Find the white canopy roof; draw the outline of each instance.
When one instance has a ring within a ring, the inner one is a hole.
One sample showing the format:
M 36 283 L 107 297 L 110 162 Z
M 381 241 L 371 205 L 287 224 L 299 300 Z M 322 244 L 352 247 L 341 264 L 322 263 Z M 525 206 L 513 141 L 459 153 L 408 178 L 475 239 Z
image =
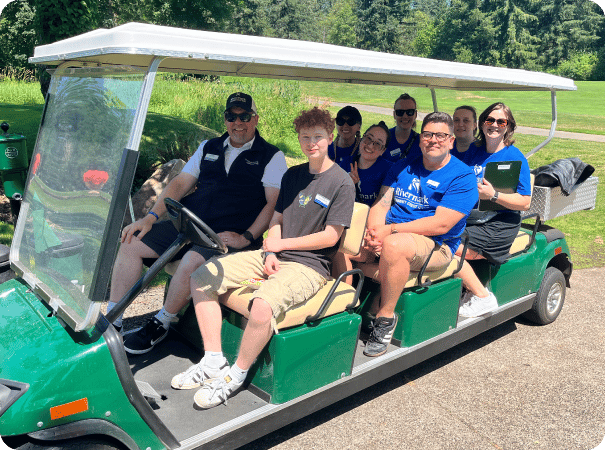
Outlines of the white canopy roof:
M 148 67 L 154 57 L 165 57 L 159 67 L 159 71 L 323 81 L 414 86 L 462 90 L 577 90 L 573 80 L 544 73 L 443 61 L 369 51 L 312 42 L 182 29 L 145 24 L 131 23 L 110 29 L 100 29 L 51 44 L 36 47 L 30 62 L 53 66 L 65 62 L 122 65 Z

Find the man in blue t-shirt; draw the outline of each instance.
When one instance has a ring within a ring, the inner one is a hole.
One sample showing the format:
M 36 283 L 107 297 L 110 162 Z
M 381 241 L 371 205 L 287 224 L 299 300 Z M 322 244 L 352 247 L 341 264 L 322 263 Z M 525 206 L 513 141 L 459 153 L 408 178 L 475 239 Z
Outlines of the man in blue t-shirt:
M 464 230 L 467 216 L 478 199 L 476 180 L 470 168 L 450 154 L 454 140 L 452 119 L 447 113 L 435 112 L 425 116 L 420 135 L 420 148 L 423 155 L 409 163 L 402 161 L 394 164 L 384 182 L 378 199 L 370 211 L 366 244 L 369 249 L 380 254 L 379 265 L 379 280 L 381 284 L 380 305 L 373 305 L 376 316 L 364 353 L 368 356 L 379 356 L 385 353 L 390 342 L 397 323 L 396 304 L 408 279 L 410 271 L 419 271 L 429 256 L 428 270 L 435 270 L 448 264 L 460 242 L 460 236 Z

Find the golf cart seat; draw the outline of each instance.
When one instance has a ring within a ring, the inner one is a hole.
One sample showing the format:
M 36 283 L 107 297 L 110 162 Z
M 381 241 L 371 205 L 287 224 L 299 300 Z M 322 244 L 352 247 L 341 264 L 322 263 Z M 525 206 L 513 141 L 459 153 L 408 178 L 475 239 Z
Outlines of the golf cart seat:
M 332 299 L 325 310 L 318 315 L 317 319 L 333 315 L 345 311 L 345 309 L 357 306 L 360 297 L 356 294 L 357 290 L 345 282 L 340 282 L 336 279 L 330 279 L 322 289 L 306 302 L 290 309 L 284 314 L 277 318 L 277 329 L 279 330 L 303 324 L 309 317 L 317 314 L 322 304 L 332 289 L 336 287 Z M 341 239 L 339 250 L 350 255 L 355 255 L 359 253 L 365 232 L 365 227 L 370 208 L 364 204 L 356 202 L 351 223 L 351 227 L 345 230 Z M 249 312 L 254 295 L 255 289 L 247 286 L 235 290 L 231 290 L 221 296 L 220 301 L 223 305 L 247 318 L 249 317 Z

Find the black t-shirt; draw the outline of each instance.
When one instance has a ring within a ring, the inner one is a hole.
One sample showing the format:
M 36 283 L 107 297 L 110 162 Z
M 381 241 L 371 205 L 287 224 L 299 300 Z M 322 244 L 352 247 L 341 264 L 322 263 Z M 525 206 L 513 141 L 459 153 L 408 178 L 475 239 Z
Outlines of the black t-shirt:
M 309 169 L 309 164 L 305 163 L 291 168 L 285 173 L 281 183 L 281 187 L 275 210 L 283 215 L 282 238 L 292 238 L 304 236 L 323 231 L 327 225 L 350 227 L 355 198 L 355 188 L 350 176 L 336 164 L 320 174 L 310 174 Z M 286 250 L 279 253 L 277 258 L 284 261 L 297 262 L 312 268 L 327 279 L 330 273 L 329 267 L 332 256 L 337 252 L 338 242 L 335 246 L 318 250 L 303 251 L 299 250 Z

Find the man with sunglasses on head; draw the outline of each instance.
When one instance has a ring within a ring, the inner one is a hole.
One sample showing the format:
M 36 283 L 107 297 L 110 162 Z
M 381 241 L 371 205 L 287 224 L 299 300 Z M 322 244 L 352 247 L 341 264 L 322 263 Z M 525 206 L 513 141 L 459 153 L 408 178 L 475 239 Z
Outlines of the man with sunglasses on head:
M 419 271 L 428 258 L 427 270 L 436 270 L 450 263 L 460 242 L 460 236 L 464 230 L 467 217 L 478 198 L 477 184 L 472 169 L 450 154 L 455 138 L 452 118 L 446 113 L 434 112 L 425 117 L 420 135 L 421 156 L 409 162 L 402 160 L 394 164 L 385 179 L 377 200 L 370 210 L 366 240 L 366 249 L 380 254 L 378 265 L 378 276 L 381 286 L 379 301 L 375 300 L 370 313 L 375 316 L 371 326 L 371 333 L 364 351 L 366 356 L 379 356 L 386 353 L 398 320 L 395 308 L 411 271 Z M 367 267 L 366 274 L 375 276 L 375 264 Z
M 124 228 L 121 238 L 122 243 L 113 270 L 108 311 L 123 297 L 140 276 L 145 259 L 158 258 L 171 244 L 178 234 L 171 221 L 157 221 L 166 211 L 164 199 L 169 198 L 179 201 L 194 213 L 216 232 L 231 252 L 260 248 L 263 236 L 273 215 L 282 177 L 287 169 L 284 153 L 263 139 L 256 129 L 259 119 L 255 102 L 250 95 L 238 92 L 228 96 L 224 114 L 227 131 L 224 135 L 203 142 L 179 174 L 165 188 L 154 205 L 145 217 Z M 167 335 L 171 323 L 176 322 L 177 313 L 187 304 L 190 294 L 190 275 L 206 261 L 216 254 L 213 250 L 189 244 L 173 259 L 181 261 L 171 281 L 163 308 L 138 331 L 127 336 L 124 343 L 127 353 L 142 354 L 148 352 Z M 113 324 L 121 330 L 121 317 Z
M 393 116 L 397 125 L 390 129 L 391 136 L 388 147 L 381 157 L 389 161 L 394 162 L 403 159 L 410 161 L 421 155 L 418 134 L 414 130 L 416 124 L 417 114 L 417 108 L 415 99 L 405 92 L 396 99 L 394 106 Z

